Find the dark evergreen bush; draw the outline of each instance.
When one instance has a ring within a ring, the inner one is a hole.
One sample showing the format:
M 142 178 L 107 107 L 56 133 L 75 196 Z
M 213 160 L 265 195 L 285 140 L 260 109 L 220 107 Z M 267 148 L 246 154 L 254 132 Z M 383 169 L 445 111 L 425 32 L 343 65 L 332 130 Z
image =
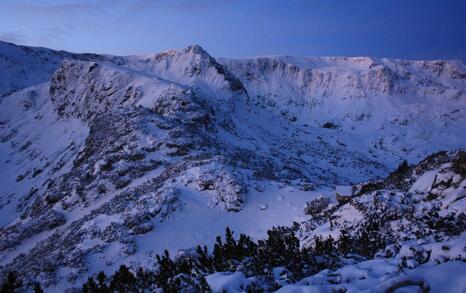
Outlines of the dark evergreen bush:
M 160 288 L 165 292 L 178 292 L 182 291 L 203 292 L 211 292 L 204 277 L 217 271 L 234 271 L 241 270 L 247 276 L 256 276 L 272 290 L 280 288 L 280 284 L 274 283 L 273 268 L 282 267 L 286 270 L 288 282 L 294 282 L 324 269 L 333 269 L 340 265 L 340 257 L 350 253 L 355 253 L 367 257 L 371 257 L 388 243 L 379 231 L 382 226 L 380 221 L 368 218 L 367 225 L 360 227 L 355 236 L 351 236 L 347 229 L 343 228 L 341 238 L 336 242 L 332 237 L 325 238 L 315 236 L 312 247 L 301 247 L 298 239 L 295 235 L 296 227 L 275 227 L 268 231 L 266 239 L 255 242 L 245 235 L 241 234 L 237 239 L 228 227 L 223 240 L 219 235 L 211 253 L 206 246 L 198 246 L 194 252 L 175 259 L 171 258 L 168 251 L 156 256 L 157 267 L 147 272 L 141 268 L 134 274 L 125 266 L 121 266 L 119 270 L 108 279 L 103 273 L 99 273 L 95 278 L 90 278 L 83 286 L 83 292 L 103 293 L 110 292 L 138 292 L 148 289 Z M 248 292 L 262 292 L 263 288 L 255 284 L 244 289 Z
M 44 291 L 41 286 L 40 283 L 36 282 L 35 284 L 34 282 L 33 290 L 34 288 L 34 293 L 44 293 Z
M 0 289 L 0 293 L 12 293 L 21 292 L 18 290 L 22 287 L 23 283 L 18 277 L 16 272 L 8 272 L 8 273 L 2 285 L 1 283 Z

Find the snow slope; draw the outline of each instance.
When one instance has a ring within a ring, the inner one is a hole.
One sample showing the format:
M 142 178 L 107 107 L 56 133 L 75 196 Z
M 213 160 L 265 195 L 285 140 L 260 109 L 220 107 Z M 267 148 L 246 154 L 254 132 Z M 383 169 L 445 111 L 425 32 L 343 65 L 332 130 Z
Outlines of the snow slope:
M 58 51 L 46 48 L 36 47 L 18 46 L 14 44 L 0 41 L 0 97 L 6 96 L 16 91 L 24 88 L 30 86 L 49 81 L 53 73 L 64 59 L 72 59 L 86 61 L 102 61 L 100 62 L 110 61 L 114 63 L 121 63 L 120 58 L 106 55 L 88 54 L 77 54 L 64 51 Z

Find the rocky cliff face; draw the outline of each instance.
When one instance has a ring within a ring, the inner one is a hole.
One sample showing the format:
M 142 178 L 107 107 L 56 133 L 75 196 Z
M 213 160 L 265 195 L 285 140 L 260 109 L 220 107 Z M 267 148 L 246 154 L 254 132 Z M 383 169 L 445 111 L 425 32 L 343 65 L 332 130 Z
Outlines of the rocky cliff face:
M 341 130 L 358 136 L 372 155 L 380 157 L 376 153 L 382 149 L 386 153 L 400 153 L 409 158 L 418 160 L 428 154 L 421 152 L 422 147 L 416 141 L 423 140 L 433 144 L 441 137 L 444 142 L 453 140 L 460 135 L 455 126 L 464 123 L 465 117 L 462 110 L 466 107 L 465 78 L 465 64 L 460 61 L 411 61 L 355 57 L 351 58 L 341 57 L 261 57 L 249 59 L 238 60 L 220 59 L 220 62 L 242 81 L 249 94 L 251 100 L 265 109 L 300 126 L 327 127 Z
M 270 95 L 272 90 L 286 86 L 295 90 L 288 93 L 295 94 L 302 99 L 300 107 L 306 104 L 313 106 L 312 99 L 319 100 L 338 99 L 342 100 L 351 99 L 367 99 L 377 96 L 402 96 L 406 95 L 428 97 L 436 97 L 440 96 L 450 99 L 464 99 L 464 78 L 465 64 L 460 61 L 411 61 L 368 58 L 370 57 L 311 57 L 307 58 L 285 57 L 260 57 L 256 58 L 239 60 L 220 59 L 221 62 L 245 83 L 250 91 L 255 94 Z
M 0 43 L 0 94 L 0 143 L 1 182 L 4 188 L 0 193 L 0 258 L 1 272 L 13 268 L 26 274 L 30 280 L 39 279 L 49 286 L 66 279 L 73 283 L 93 268 L 85 258 L 100 257 L 110 266 L 141 254 L 137 243 L 153 232 L 154 226 L 165 227 L 163 222 L 187 212 L 183 207 L 204 205 L 227 212 L 239 212 L 247 206 L 252 192 L 260 192 L 272 185 L 278 185 L 285 192 L 302 192 L 339 183 L 354 183 L 384 175 L 404 157 L 416 162 L 423 155 L 436 150 L 465 147 L 466 70 L 463 63 L 450 61 L 409 61 L 363 58 L 309 58 L 269 57 L 241 60 L 215 59 L 197 45 L 152 55 L 121 57 L 87 54 L 76 54 Z

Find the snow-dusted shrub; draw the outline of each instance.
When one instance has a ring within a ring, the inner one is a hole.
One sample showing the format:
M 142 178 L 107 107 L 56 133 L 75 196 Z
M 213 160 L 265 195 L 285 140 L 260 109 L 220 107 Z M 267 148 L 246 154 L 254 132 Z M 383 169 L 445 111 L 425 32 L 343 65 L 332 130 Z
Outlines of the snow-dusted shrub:
M 321 195 L 315 198 L 308 202 L 307 202 L 306 206 L 304 210 L 305 214 L 309 215 L 313 217 L 317 217 L 329 206 L 330 202 L 329 198 L 326 197 Z
M 339 253 L 345 255 L 349 253 L 359 255 L 364 257 L 371 258 L 379 251 L 395 241 L 391 236 L 391 232 L 381 219 L 371 216 L 359 224 L 349 227 L 341 227 L 341 235 L 337 243 Z
M 466 176 L 466 151 L 460 150 L 459 150 L 456 157 L 453 159 L 452 164 L 453 170 L 456 172 L 454 173 L 460 174 L 464 179 Z
M 322 127 L 323 128 L 331 129 L 335 129 L 339 126 L 331 122 L 327 122 L 323 124 Z

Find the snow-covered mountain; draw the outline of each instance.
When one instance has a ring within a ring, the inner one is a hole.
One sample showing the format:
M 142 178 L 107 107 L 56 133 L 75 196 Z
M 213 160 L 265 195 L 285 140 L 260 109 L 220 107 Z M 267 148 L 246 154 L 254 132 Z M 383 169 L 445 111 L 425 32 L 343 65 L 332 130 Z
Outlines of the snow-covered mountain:
M 142 56 L 118 56 L 72 53 L 0 43 L 0 271 L 16 270 L 32 281 L 37 280 L 52 290 L 60 291 L 69 286 L 78 286 L 91 274 L 102 269 L 111 273 L 121 264 L 147 265 L 153 254 L 169 248 L 172 253 L 199 244 L 212 244 L 215 237 L 227 226 L 256 238 L 264 237 L 266 230 L 275 225 L 285 225 L 306 220 L 302 206 L 319 193 L 327 193 L 337 184 L 353 184 L 385 176 L 405 158 L 415 164 L 432 152 L 466 147 L 466 65 L 460 61 L 411 61 L 367 58 L 325 57 L 263 57 L 237 60 L 214 58 L 199 46 Z
M 460 61 L 412 61 L 380 59 L 365 57 L 315 57 L 307 58 L 285 57 L 262 57 L 244 60 L 224 60 L 220 61 L 244 83 L 252 100 L 277 115 L 281 115 L 297 125 L 318 127 L 326 124 L 331 127 L 358 138 L 359 142 L 364 142 L 364 148 L 380 160 L 387 155 L 393 155 L 388 160 L 392 160 L 401 154 L 415 160 L 428 154 L 418 144 L 434 144 L 438 141 L 455 143 L 464 131 L 463 127 L 465 94 L 464 90 L 465 76 L 465 64 Z M 383 155 L 378 156 L 378 150 L 383 150 Z

